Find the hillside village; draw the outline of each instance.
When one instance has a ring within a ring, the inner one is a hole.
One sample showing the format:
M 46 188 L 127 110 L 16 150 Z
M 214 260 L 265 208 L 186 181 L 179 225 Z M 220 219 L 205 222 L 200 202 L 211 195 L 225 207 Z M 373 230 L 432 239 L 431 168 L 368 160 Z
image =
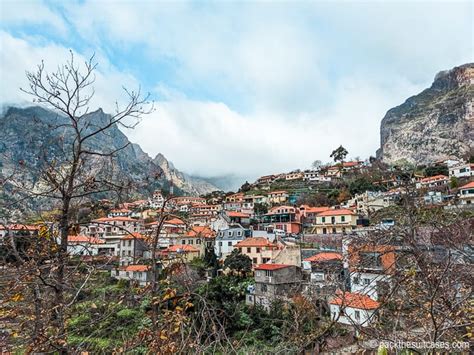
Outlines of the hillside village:
M 296 297 L 304 297 L 320 304 L 320 312 L 339 325 L 360 334 L 358 329 L 376 327 L 383 313 L 379 311 L 390 293 L 397 288 L 397 275 L 405 270 L 407 250 L 434 248 L 443 255 L 457 254 L 454 264 L 462 268 L 469 261 L 449 245 L 423 240 L 388 239 L 384 237 L 398 228 L 402 218 L 397 209 L 409 200 L 417 209 L 455 211 L 466 215 L 465 221 L 471 224 L 474 201 L 474 163 L 455 160 L 442 161 L 430 166 L 414 168 L 404 164 L 390 166 L 377 161 L 345 161 L 341 158 L 333 164 L 320 165 L 305 171 L 300 170 L 263 176 L 252 183 L 245 182 L 237 193 L 217 191 L 203 196 L 175 196 L 171 193 L 158 190 L 147 198 L 119 203 L 108 200 L 97 201 L 95 205 L 70 234 L 67 248 L 69 257 L 74 260 L 107 260 L 102 270 L 117 280 L 146 288 L 153 282 L 152 268 L 164 269 L 176 264 L 192 269 L 199 265 L 203 268 L 202 280 L 208 281 L 237 270 L 252 278 L 245 290 L 245 305 L 270 311 L 274 302 L 293 303 Z M 20 247 L 25 239 L 38 237 L 41 225 L 18 222 L 0 228 L 0 243 L 4 256 L 12 240 Z M 418 234 L 432 233 L 429 228 L 416 226 Z M 470 241 L 464 240 L 461 249 L 468 246 Z

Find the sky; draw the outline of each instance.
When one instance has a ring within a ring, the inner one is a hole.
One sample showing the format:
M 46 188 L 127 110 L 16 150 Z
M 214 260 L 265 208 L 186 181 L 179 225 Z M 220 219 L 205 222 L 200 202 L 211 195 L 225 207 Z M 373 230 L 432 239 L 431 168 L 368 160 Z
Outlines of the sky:
M 0 103 L 23 105 L 32 100 L 18 89 L 26 85 L 25 71 L 32 70 L 43 60 L 47 69 L 52 70 L 66 59 L 71 49 L 77 58 L 84 60 L 94 54 L 98 64 L 93 105 L 111 113 L 116 100 L 124 102 L 123 87 L 150 92 L 156 110 L 142 119 L 134 130 L 125 132 L 131 141 L 137 143 L 152 157 L 161 152 L 180 170 L 191 174 L 208 177 L 232 174 L 250 179 L 267 174 L 308 168 L 314 160 L 329 161 L 330 152 L 341 144 L 349 151 L 349 157 L 369 158 L 379 146 L 380 121 L 388 110 L 430 86 L 436 73 L 472 61 L 474 56 L 474 2 L 436 1 L 239 1 L 163 2 L 139 0 L 131 1 L 42 1 L 0 0 Z

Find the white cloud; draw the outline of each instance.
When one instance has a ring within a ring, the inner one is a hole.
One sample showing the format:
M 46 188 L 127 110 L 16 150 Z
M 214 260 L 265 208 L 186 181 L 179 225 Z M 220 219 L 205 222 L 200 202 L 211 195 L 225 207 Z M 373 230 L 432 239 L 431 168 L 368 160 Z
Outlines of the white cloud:
M 23 104 L 32 103 L 32 98 L 19 89 L 28 87 L 25 71 L 34 71 L 39 64 L 44 60 L 46 70 L 53 71 L 70 57 L 69 49 L 54 43 L 49 43 L 38 45 L 31 43 L 35 38 L 24 39 L 15 37 L 4 31 L 0 31 L 0 44 L 2 49 L 0 53 L 1 80 L 0 91 L 0 103 L 5 104 Z M 133 89 L 138 88 L 139 84 L 133 76 L 117 71 L 103 56 L 96 59 L 99 64 L 94 85 L 95 91 L 94 99 L 91 103 L 91 110 L 101 107 L 108 112 L 113 112 L 115 105 L 115 101 L 124 102 L 125 96 L 122 86 Z M 75 62 L 82 64 L 89 58 L 81 54 L 75 53 Z
M 0 20 L 3 25 L 18 26 L 35 24 L 50 27 L 58 33 L 67 34 L 67 27 L 62 17 L 48 8 L 43 1 L 35 0 L 4 0 L 0 2 Z

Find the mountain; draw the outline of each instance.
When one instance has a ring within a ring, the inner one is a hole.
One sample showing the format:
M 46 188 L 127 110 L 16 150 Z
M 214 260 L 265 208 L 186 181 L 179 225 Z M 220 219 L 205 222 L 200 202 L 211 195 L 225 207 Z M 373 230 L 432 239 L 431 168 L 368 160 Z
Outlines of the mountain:
M 6 176 L 16 170 L 20 161 L 22 167 L 28 167 L 29 174 L 23 178 L 36 181 L 44 160 L 61 159 L 61 153 L 65 146 L 72 143 L 68 129 L 60 125 L 68 121 L 65 117 L 56 113 L 38 106 L 24 108 L 10 107 L 4 110 L 0 118 L 0 131 L 2 135 L 0 142 L 0 175 Z M 176 194 L 184 193 L 194 195 L 217 190 L 217 188 L 206 182 L 197 179 L 193 179 L 180 172 L 162 156 L 153 159 L 144 152 L 139 145 L 130 143 L 126 135 L 121 132 L 117 125 L 113 125 L 107 132 L 102 133 L 91 139 L 87 147 L 91 150 L 102 152 L 109 152 L 127 146 L 117 152 L 114 167 L 114 174 L 121 179 L 133 182 L 137 194 L 148 194 L 156 188 L 168 189 L 172 183 Z M 91 130 L 94 125 L 102 125 L 111 117 L 100 109 L 84 116 L 84 132 Z
M 474 126 L 474 63 L 469 63 L 437 74 L 431 87 L 416 95 L 409 98 L 401 105 L 391 109 L 387 112 L 381 123 L 380 131 L 381 139 L 381 146 L 376 155 L 388 164 L 402 159 L 416 164 L 427 164 L 449 158 L 466 158 L 473 154 Z
M 176 169 L 172 163 L 165 158 L 163 154 L 159 153 L 153 160 L 153 163 L 160 167 L 164 175 L 167 180 L 173 183 L 173 186 L 175 186 L 182 190 L 195 195 L 201 195 L 206 194 L 219 189 L 219 188 L 212 184 L 202 179 L 190 176 L 190 175 L 183 173 Z

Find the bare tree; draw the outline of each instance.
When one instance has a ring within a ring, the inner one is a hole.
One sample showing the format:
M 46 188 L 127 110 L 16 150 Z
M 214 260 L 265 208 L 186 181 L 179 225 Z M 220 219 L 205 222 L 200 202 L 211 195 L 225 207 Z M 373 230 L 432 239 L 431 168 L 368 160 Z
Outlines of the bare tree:
M 49 346 L 61 352 L 67 352 L 65 321 L 66 308 L 76 299 L 71 295 L 68 285 L 72 276 L 68 270 L 68 237 L 76 221 L 74 215 L 75 208 L 83 200 L 99 193 L 109 193 L 113 191 L 122 191 L 130 186 L 129 182 L 118 180 L 115 164 L 116 154 L 127 147 L 129 143 L 109 150 L 97 148 L 97 141 L 107 136 L 111 129 L 117 126 L 133 128 L 144 114 L 150 113 L 153 108 L 148 95 L 142 96 L 141 91 L 130 91 L 124 88 L 128 101 L 123 105 L 115 102 L 115 112 L 111 115 L 104 115 L 99 118 L 89 113 L 94 95 L 95 72 L 98 66 L 93 56 L 82 65 L 76 63 L 72 51 L 68 60 L 51 73 L 46 70 L 43 61 L 35 70 L 26 74 L 29 84 L 28 88 L 20 89 L 33 97 L 33 101 L 53 110 L 58 116 L 54 123 L 48 123 L 51 131 L 57 132 L 58 136 L 57 146 L 61 149 L 50 155 L 48 151 L 40 152 L 39 163 L 35 166 L 20 166 L 23 170 L 36 169 L 39 174 L 39 180 L 9 178 L 8 182 L 27 198 L 37 199 L 45 198 L 54 203 L 58 210 L 55 220 L 49 220 L 43 235 L 53 244 L 49 246 L 48 252 L 39 254 L 44 260 L 35 263 L 35 268 L 48 269 L 47 273 L 37 271 L 36 276 L 42 286 L 51 289 L 54 295 L 50 305 L 53 312 L 51 323 L 55 328 L 54 335 L 48 341 Z M 37 281 L 34 280 L 35 299 L 39 299 Z M 21 263 L 22 266 L 31 266 L 31 261 Z

